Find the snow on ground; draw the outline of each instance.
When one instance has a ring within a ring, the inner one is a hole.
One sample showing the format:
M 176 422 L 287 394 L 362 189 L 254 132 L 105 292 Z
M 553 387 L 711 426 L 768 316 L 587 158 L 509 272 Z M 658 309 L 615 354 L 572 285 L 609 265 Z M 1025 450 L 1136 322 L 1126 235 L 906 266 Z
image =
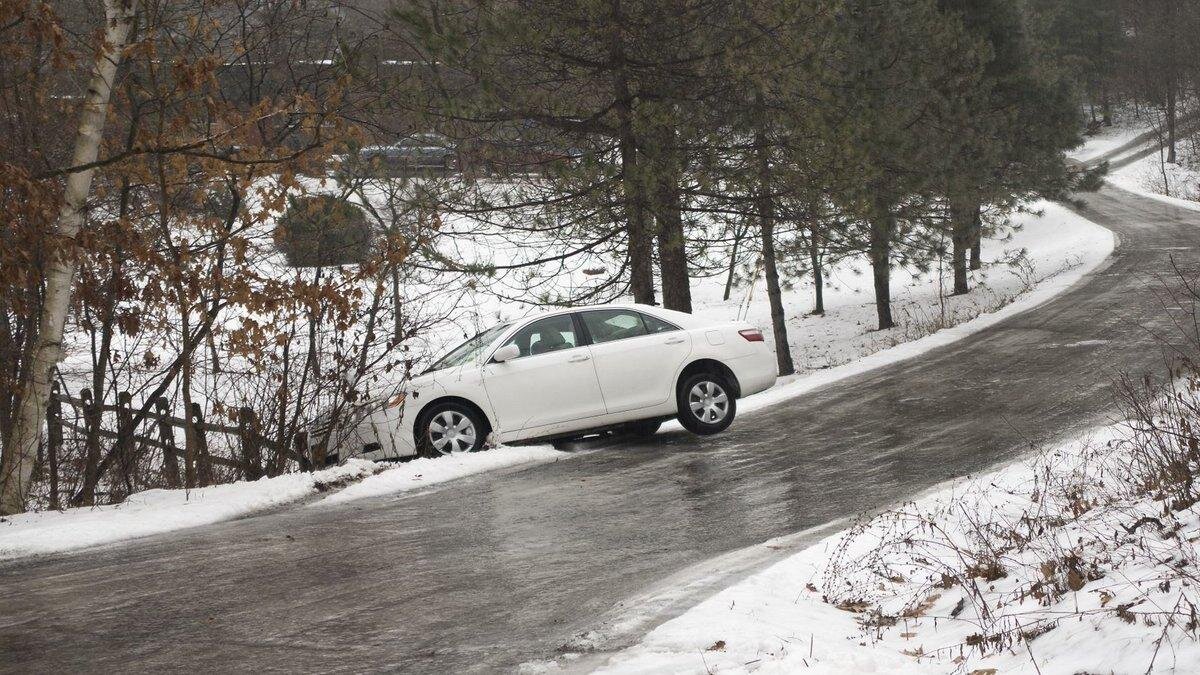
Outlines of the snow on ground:
M 1172 512 L 1164 502 L 1146 498 L 1130 476 L 1131 450 L 1122 427 L 1109 427 L 1030 459 L 985 475 L 963 479 L 832 536 L 719 593 L 648 634 L 640 644 L 611 657 L 600 670 L 607 673 L 1037 673 L 1041 675 L 1084 673 L 1194 673 L 1200 670 L 1200 644 L 1197 640 L 1197 573 L 1200 569 L 1200 505 Z
M 1104 129 L 1070 154 L 1073 159 L 1082 162 L 1104 159 L 1114 163 L 1120 163 L 1140 151 L 1156 147 L 1159 151 L 1110 171 L 1107 179 L 1109 183 L 1126 190 L 1185 208 L 1200 210 L 1200 144 L 1184 135 L 1177 144 L 1178 163 L 1167 164 L 1165 151 L 1158 147 L 1159 138 L 1152 123 L 1145 119 L 1130 118 L 1118 121 L 1114 127 Z M 1144 136 L 1146 141 L 1140 145 L 1132 142 Z
M 1167 164 L 1159 154 L 1154 154 L 1112 171 L 1108 177 L 1109 182 L 1123 189 L 1157 199 L 1178 206 L 1200 211 L 1200 156 L 1192 156 L 1191 149 L 1181 143 L 1180 148 L 1180 162 L 1176 164 Z
M 865 263 L 839 265 L 825 290 L 825 315 L 812 316 L 812 283 L 802 283 L 783 294 L 790 345 L 799 378 L 787 378 L 774 388 L 739 405 L 742 410 L 793 396 L 825 383 L 915 355 L 977 331 L 1009 315 L 1035 306 L 1064 290 L 1107 258 L 1115 244 L 1112 233 L 1057 204 L 1042 201 L 1012 219 L 1014 229 L 1006 239 L 986 239 L 983 244 L 984 269 L 973 274 L 971 294 L 949 297 L 949 272 L 899 269 L 893 272 L 893 311 L 898 327 L 883 331 L 875 330 L 876 320 L 872 282 Z M 774 347 L 764 282 L 740 293 L 764 300 L 750 302 L 747 313 L 743 297 L 722 302 L 719 285 L 703 282 L 694 287 L 695 314 L 720 319 L 744 318 L 762 327 Z M 971 321 L 988 313 L 986 322 Z
M 504 447 L 480 453 L 458 453 L 435 459 L 420 459 L 398 464 L 351 459 L 341 465 L 312 473 L 299 473 L 188 490 L 149 490 L 131 495 L 122 504 L 28 513 L 0 518 L 0 560 L 76 550 L 240 518 L 306 500 L 327 492 L 333 493 L 317 503 L 340 503 L 353 499 L 412 490 L 486 471 L 524 464 L 554 461 L 567 455 L 546 446 Z
M 311 473 L 294 473 L 281 476 L 194 489 L 154 489 L 130 495 L 122 504 L 28 513 L 0 518 L 0 559 L 28 556 L 73 550 L 233 519 L 298 501 L 345 482 L 361 479 L 383 468 L 369 461 L 352 460 L 342 465 Z

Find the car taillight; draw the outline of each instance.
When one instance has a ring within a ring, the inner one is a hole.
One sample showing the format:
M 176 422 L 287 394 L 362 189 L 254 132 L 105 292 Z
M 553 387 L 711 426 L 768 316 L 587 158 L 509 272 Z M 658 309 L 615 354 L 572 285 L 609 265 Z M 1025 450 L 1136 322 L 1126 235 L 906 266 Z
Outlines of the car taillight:
M 745 329 L 738 332 L 746 340 L 752 342 L 764 342 L 764 337 L 762 333 L 759 329 Z

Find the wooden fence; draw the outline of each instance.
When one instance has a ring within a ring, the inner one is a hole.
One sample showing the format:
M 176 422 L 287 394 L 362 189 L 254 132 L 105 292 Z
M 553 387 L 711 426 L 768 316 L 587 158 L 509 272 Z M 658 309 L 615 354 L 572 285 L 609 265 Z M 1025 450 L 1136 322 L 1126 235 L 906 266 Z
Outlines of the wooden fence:
M 200 404 L 192 402 L 188 420 L 173 415 L 167 398 L 160 396 L 143 409 L 133 406 L 129 392 L 119 392 L 116 405 L 97 402 L 89 389 L 82 389 L 78 398 L 62 392 L 55 382 L 47 407 L 47 439 L 45 459 L 52 503 L 58 501 L 59 463 L 63 456 L 65 432 L 74 432 L 98 447 L 104 438 L 111 444 L 98 473 L 115 467 L 128 483 L 130 471 L 149 448 L 161 451 L 164 481 L 168 487 L 210 485 L 214 479 L 214 467 L 222 467 L 249 481 L 281 472 L 285 460 L 295 460 L 305 469 L 323 464 L 323 452 L 309 448 L 305 432 L 294 433 L 285 441 L 264 436 L 254 411 L 247 407 L 240 407 L 234 426 L 206 421 Z M 209 451 L 215 437 L 224 437 L 220 447 L 236 448 L 229 458 Z M 76 412 L 70 420 L 62 414 L 66 405 Z M 264 450 L 273 453 L 274 462 L 265 461 Z M 106 414 L 110 423 L 115 420 L 115 428 L 105 428 Z M 190 432 L 192 443 L 186 441 Z

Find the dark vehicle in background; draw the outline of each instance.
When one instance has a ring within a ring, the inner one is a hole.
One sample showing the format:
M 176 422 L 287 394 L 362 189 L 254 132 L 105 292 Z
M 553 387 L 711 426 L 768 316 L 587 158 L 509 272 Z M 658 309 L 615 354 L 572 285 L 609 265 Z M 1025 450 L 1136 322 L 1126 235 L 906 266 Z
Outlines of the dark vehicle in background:
M 427 170 L 457 171 L 459 164 L 457 147 L 452 140 L 440 134 L 432 133 L 419 133 L 391 145 L 378 145 L 365 147 L 360 150 L 357 157 L 358 163 L 371 173 L 383 175 L 394 175 Z

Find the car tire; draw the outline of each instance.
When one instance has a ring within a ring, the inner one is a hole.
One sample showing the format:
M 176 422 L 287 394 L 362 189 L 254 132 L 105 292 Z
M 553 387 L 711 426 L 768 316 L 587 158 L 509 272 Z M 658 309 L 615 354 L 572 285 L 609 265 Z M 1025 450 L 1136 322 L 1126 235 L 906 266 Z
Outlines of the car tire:
M 711 372 L 699 372 L 682 378 L 677 389 L 677 417 L 683 427 L 697 435 L 709 435 L 718 433 L 726 429 L 732 422 L 736 414 L 736 399 L 733 393 L 733 388 L 724 376 Z
M 454 402 L 438 403 L 422 412 L 417 424 L 417 444 L 418 454 L 427 457 L 438 457 L 455 452 L 476 452 L 484 448 L 488 434 L 487 423 L 476 410 L 469 406 Z
M 652 419 L 650 420 L 642 420 L 629 423 L 623 426 L 621 430 L 629 435 L 643 438 L 652 436 L 657 433 L 662 424 L 662 419 Z

